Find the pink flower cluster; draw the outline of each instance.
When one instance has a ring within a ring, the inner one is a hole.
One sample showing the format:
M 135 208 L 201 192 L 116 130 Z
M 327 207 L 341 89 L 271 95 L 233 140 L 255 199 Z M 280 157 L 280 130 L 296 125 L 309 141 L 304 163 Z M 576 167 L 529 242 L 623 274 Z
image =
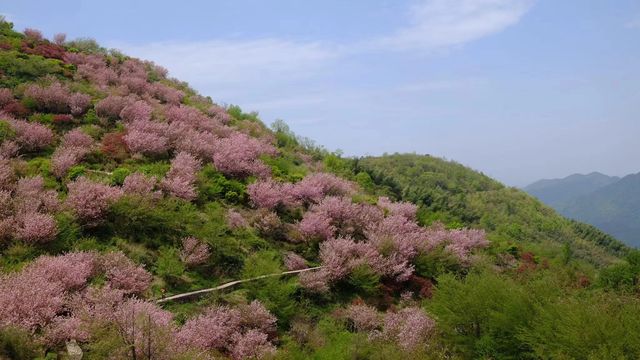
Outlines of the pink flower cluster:
M 38 123 L 33 123 L 21 120 L 9 119 L 8 121 L 15 132 L 16 136 L 14 140 L 20 148 L 26 151 L 33 151 L 42 149 L 48 146 L 53 142 L 54 135 L 50 128 Z
M 414 204 L 407 202 L 394 202 L 390 201 L 388 197 L 380 197 L 378 200 L 378 206 L 382 208 L 387 211 L 391 215 L 399 215 L 404 217 L 410 220 L 415 220 L 418 207 Z
M 52 170 L 55 176 L 59 178 L 63 177 L 67 173 L 68 169 L 77 164 L 81 161 L 83 157 L 91 151 L 94 145 L 94 140 L 88 135 L 77 128 L 65 134 L 60 145 L 56 150 L 52 156 Z
M 426 229 L 415 222 L 413 207 L 403 203 L 397 204 L 383 200 L 383 206 L 393 210 L 385 217 L 379 207 L 366 204 L 354 204 L 348 198 L 326 197 L 321 203 L 311 206 L 299 223 L 298 228 L 303 235 L 323 241 L 320 245 L 320 259 L 324 268 L 312 273 L 301 274 L 300 279 L 301 285 L 313 291 L 327 291 L 331 284 L 344 278 L 360 266 L 366 265 L 379 275 L 401 283 L 408 280 L 414 272 L 413 262 L 418 255 L 426 253 L 441 245 L 463 264 L 467 264 L 472 250 L 489 245 L 483 230 L 448 230 L 438 224 Z
M 66 305 L 66 314 L 56 316 L 45 329 L 43 336 L 46 343 L 50 345 L 59 344 L 71 339 L 82 342 L 88 341 L 98 335 L 92 333 L 93 329 L 108 327 L 115 329 L 118 337 L 126 346 L 115 350 L 110 355 L 116 358 L 126 358 L 133 356 L 139 358 L 148 357 L 158 359 L 168 359 L 167 355 L 172 349 L 172 335 L 175 331 L 172 314 L 151 302 L 125 296 L 122 291 L 106 286 L 100 289 L 91 287 L 81 292 L 74 294 Z
M 58 208 L 59 204 L 56 190 L 45 190 L 42 176 L 32 178 L 24 178 L 20 179 L 12 192 L 8 190 L 0 192 L 0 199 L 2 203 L 0 210 L 0 238 L 13 238 L 28 243 L 44 243 L 54 239 L 58 231 L 56 222 L 52 215 Z M 0 168 L 3 163 L 0 159 Z
M 126 294 L 142 294 L 148 289 L 151 283 L 152 277 L 142 266 L 137 265 L 128 258 L 122 252 L 115 252 L 104 255 L 101 262 L 101 266 L 106 276 L 108 283 L 112 288 L 121 290 Z
M 373 340 L 381 340 L 394 342 L 406 351 L 416 350 L 420 347 L 425 346 L 429 338 L 433 333 L 435 329 L 435 321 L 427 315 L 424 311 L 417 307 L 407 307 L 395 312 L 390 311 L 382 315 L 374 308 L 370 306 L 362 304 L 350 305 L 345 312 L 345 317 L 351 321 L 356 331 L 369 333 L 369 338 Z
M 64 58 L 68 61 L 77 64 L 76 78 L 85 79 L 98 86 L 99 88 L 104 89 L 109 85 L 113 85 L 117 84 L 118 76 L 114 70 L 108 67 L 104 58 L 98 54 L 67 53 Z
M 14 101 L 14 97 L 12 92 L 10 89 L 4 88 L 0 88 L 0 108 Z
M 184 349 L 197 349 L 201 351 L 216 350 L 230 355 L 235 359 L 260 358 L 274 352 L 275 348 L 269 341 L 269 334 L 275 330 L 276 320 L 260 302 L 255 301 L 250 304 L 242 306 L 236 309 L 227 307 L 211 307 L 202 314 L 187 321 L 177 333 L 176 338 L 179 348 Z
M 166 128 L 165 124 L 160 123 L 147 120 L 135 120 L 127 125 L 127 133 L 123 138 L 124 142 L 131 153 L 136 154 L 157 155 L 166 153 L 169 149 L 168 139 L 164 135 Z
M 200 169 L 201 163 L 193 156 L 185 152 L 179 152 L 172 161 L 170 169 L 161 183 L 162 188 L 171 195 L 188 200 L 193 200 L 197 196 L 195 185 L 197 171 Z
M 264 155 L 276 155 L 277 151 L 273 146 L 263 141 L 238 132 L 233 132 L 229 137 L 220 139 L 216 145 L 216 151 L 213 156 L 213 161 L 217 169 L 226 175 L 237 177 L 244 177 L 251 176 L 266 177 L 270 175 L 271 171 L 269 167 L 262 162 L 259 158 Z
M 134 102 L 134 98 L 114 95 L 110 95 L 96 103 L 95 107 L 96 113 L 99 116 L 114 120 L 119 118 L 121 113 L 126 107 Z
M 199 265 L 205 263 L 209 259 L 210 255 L 210 251 L 209 246 L 201 241 L 194 237 L 186 237 L 182 239 L 182 249 L 180 255 L 181 260 L 188 266 L 194 266 Z
M 369 224 L 374 224 L 382 220 L 383 216 L 382 211 L 376 207 L 364 204 L 353 204 L 350 199 L 345 197 L 335 197 L 331 196 L 324 199 L 318 204 L 314 205 L 304 215 L 298 226 L 299 229 L 304 236 L 325 240 L 335 236 L 360 236 Z
M 44 256 L 39 258 L 20 272 L 0 276 L 0 327 L 8 325 L 20 326 L 32 331 L 44 326 L 53 320 L 55 316 L 63 310 L 68 292 L 83 286 L 94 273 L 95 265 L 95 255 L 81 252 L 56 257 Z
M 65 205 L 73 211 L 79 219 L 86 223 L 90 224 L 100 220 L 105 214 L 110 204 L 118 199 L 122 194 L 122 190 L 119 188 L 93 182 L 84 177 L 80 177 L 67 185 L 68 191 L 68 196 L 66 200 Z
M 122 189 L 125 194 L 143 196 L 149 196 L 153 194 L 155 197 L 162 194 L 153 191 L 157 183 L 157 179 L 154 177 L 148 177 L 141 173 L 136 172 L 127 176 L 123 182 Z
M 296 184 L 284 183 L 279 183 L 270 179 L 260 180 L 248 186 L 248 190 L 252 203 L 257 207 L 271 209 L 281 206 L 287 207 L 312 204 L 321 202 L 327 196 L 340 196 L 352 194 L 355 190 L 355 185 L 332 174 L 324 173 L 315 173 L 307 176 Z
M 382 325 L 382 319 L 380 314 L 374 307 L 364 304 L 352 304 L 345 310 L 345 317 L 351 321 L 355 330 L 359 332 L 368 332 L 376 330 Z
M 24 93 L 24 96 L 34 101 L 39 110 L 57 113 L 70 113 L 74 115 L 81 115 L 87 110 L 91 103 L 91 98 L 89 95 L 80 93 L 71 93 L 67 87 L 58 82 L 55 82 L 46 87 L 35 85 L 28 86 Z
M 226 222 L 228 227 L 233 230 L 234 229 L 238 229 L 245 228 L 249 225 L 248 224 L 245 218 L 240 213 L 233 209 L 229 209 L 226 216 Z
M 433 334 L 435 327 L 435 321 L 419 308 L 415 307 L 408 307 L 396 312 L 387 312 L 384 318 L 383 329 L 379 336 L 383 339 L 396 342 L 403 349 L 409 351 L 413 350 L 425 345 L 430 336 Z
M 307 263 L 307 262 L 304 258 L 297 254 L 292 252 L 288 252 L 285 256 L 284 261 L 284 265 L 286 269 L 290 271 L 303 269 L 308 268 Z

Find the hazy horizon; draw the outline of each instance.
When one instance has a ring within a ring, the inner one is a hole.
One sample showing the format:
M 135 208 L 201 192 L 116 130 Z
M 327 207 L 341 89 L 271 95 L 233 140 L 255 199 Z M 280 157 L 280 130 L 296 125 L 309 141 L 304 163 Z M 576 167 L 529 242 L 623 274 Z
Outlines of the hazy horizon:
M 640 167 L 631 160 L 640 157 L 638 109 L 640 95 L 640 3 L 628 0 L 612 2 L 501 0 L 403 0 L 298 2 L 291 0 L 264 2 L 253 0 L 207 2 L 199 1 L 175 7 L 156 2 L 28 1 L 2 2 L 1 12 L 21 30 L 27 27 L 40 29 L 49 37 L 60 31 L 71 37 L 94 37 L 101 45 L 120 49 L 128 54 L 154 61 L 217 102 L 240 105 L 246 111 L 258 111 L 266 124 L 283 118 L 298 135 L 309 137 L 331 150 L 340 149 L 347 155 L 375 155 L 398 152 L 414 152 L 452 159 L 513 186 L 524 186 L 540 179 L 562 178 L 572 174 L 597 171 L 614 177 L 640 172 Z

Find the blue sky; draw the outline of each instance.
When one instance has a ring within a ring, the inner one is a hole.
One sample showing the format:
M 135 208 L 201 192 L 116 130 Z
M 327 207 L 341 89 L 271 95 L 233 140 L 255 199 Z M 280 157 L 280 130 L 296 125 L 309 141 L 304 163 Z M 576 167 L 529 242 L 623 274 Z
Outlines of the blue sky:
M 397 152 L 415 152 L 447 157 L 482 171 L 510 185 L 520 186 L 541 178 L 561 177 L 577 172 L 599 171 L 616 176 L 640 172 L 640 2 L 628 0 L 342 0 L 302 1 L 297 0 L 153 1 L 62 1 L 0 0 L 0 11 L 20 29 L 33 26 L 49 36 L 62 31 L 70 37 L 91 37 L 103 44 L 158 63 L 168 68 L 172 76 L 184 80 L 217 102 L 240 105 L 244 110 L 257 110 L 266 123 L 283 118 L 297 134 L 309 137 L 330 149 L 342 149 L 346 155 L 373 155 Z

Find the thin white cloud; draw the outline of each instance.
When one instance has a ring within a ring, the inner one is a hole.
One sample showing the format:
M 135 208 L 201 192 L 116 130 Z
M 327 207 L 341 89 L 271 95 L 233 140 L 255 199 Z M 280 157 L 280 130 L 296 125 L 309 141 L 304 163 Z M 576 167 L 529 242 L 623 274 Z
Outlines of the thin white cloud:
M 218 40 L 194 42 L 164 42 L 141 45 L 132 45 L 115 43 L 111 45 L 133 55 L 152 60 L 169 68 L 174 76 L 201 84 L 221 84 L 246 83 L 251 80 L 264 81 L 273 78 L 297 78 L 307 76 L 337 56 L 337 51 L 331 46 L 319 43 L 299 43 L 278 39 L 259 39 L 255 40 Z
M 532 0 L 419 0 L 405 14 L 408 25 L 388 35 L 349 43 L 306 42 L 275 38 L 255 39 L 217 39 L 205 41 L 183 42 L 174 41 L 137 45 L 122 43 L 112 43 L 108 45 L 122 50 L 128 54 L 153 61 L 169 69 L 171 75 L 188 82 L 205 95 L 212 96 L 215 100 L 239 104 L 244 107 L 263 111 L 307 107 L 320 109 L 330 102 L 336 106 L 334 95 L 344 91 L 326 86 L 321 81 L 336 75 L 339 68 L 344 61 L 354 56 L 376 52 L 415 50 L 424 50 L 428 51 L 460 45 L 500 31 L 518 22 L 530 7 Z M 386 92 L 419 92 L 447 89 L 470 85 L 443 81 L 434 83 L 409 84 L 403 89 L 385 88 Z M 348 91 L 337 102 L 358 95 Z
M 501 31 L 508 27 L 517 23 L 530 8 L 533 2 L 532 0 L 428 0 L 418 2 L 412 7 L 410 12 L 411 24 L 392 35 L 373 40 L 370 45 L 377 48 L 399 50 L 424 49 L 435 49 L 448 46 L 460 45 Z
M 383 51 L 391 50 L 431 49 L 463 44 L 500 31 L 518 22 L 530 7 L 532 0 L 422 0 L 412 6 L 408 14 L 410 25 L 388 36 L 366 40 L 356 44 L 334 44 L 315 42 L 298 42 L 274 38 L 245 40 L 241 39 L 217 40 L 189 42 L 163 42 L 140 45 L 121 43 L 109 44 L 131 54 L 150 59 L 169 68 L 173 75 L 198 84 L 205 83 L 219 84 L 245 82 L 250 79 L 293 78 L 308 76 L 331 61 L 351 54 L 369 50 Z

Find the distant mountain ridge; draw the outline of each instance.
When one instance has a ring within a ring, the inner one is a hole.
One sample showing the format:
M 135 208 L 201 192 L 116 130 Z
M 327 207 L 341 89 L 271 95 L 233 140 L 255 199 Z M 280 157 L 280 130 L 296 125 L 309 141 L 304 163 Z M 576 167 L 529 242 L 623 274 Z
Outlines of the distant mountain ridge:
M 552 207 L 565 216 L 591 224 L 612 235 L 630 245 L 640 246 L 640 173 L 628 175 L 622 178 L 594 172 L 586 175 L 575 174 L 562 179 L 540 180 L 524 188 L 525 191 Z
M 555 208 L 564 207 L 567 203 L 578 197 L 589 194 L 603 187 L 615 183 L 621 179 L 615 176 L 610 176 L 597 172 L 593 172 L 587 175 L 579 174 L 574 174 L 561 179 L 544 179 L 533 183 L 524 188 L 525 191 L 541 200 L 543 202 Z

